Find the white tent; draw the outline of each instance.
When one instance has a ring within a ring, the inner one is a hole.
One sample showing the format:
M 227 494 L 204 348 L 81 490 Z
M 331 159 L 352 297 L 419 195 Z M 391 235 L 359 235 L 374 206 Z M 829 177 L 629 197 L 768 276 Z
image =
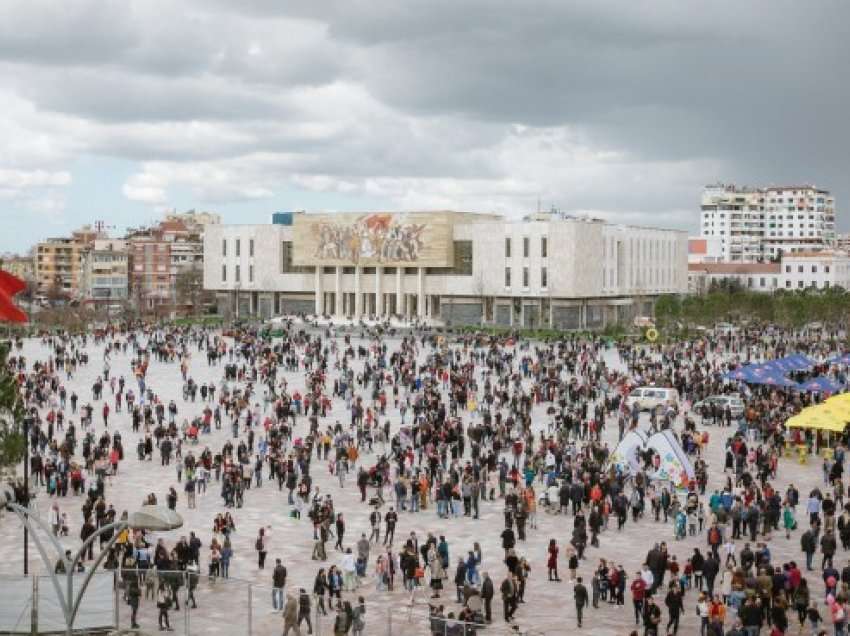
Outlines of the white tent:
M 616 466 L 619 471 L 626 475 L 632 476 L 643 470 L 643 461 L 641 455 L 646 449 L 652 449 L 657 456 L 647 474 L 651 481 L 667 481 L 676 486 L 684 486 L 696 477 L 693 465 L 670 429 L 653 434 L 649 439 L 643 432 L 636 430 L 629 431 L 619 443 L 610 456 L 608 465 Z

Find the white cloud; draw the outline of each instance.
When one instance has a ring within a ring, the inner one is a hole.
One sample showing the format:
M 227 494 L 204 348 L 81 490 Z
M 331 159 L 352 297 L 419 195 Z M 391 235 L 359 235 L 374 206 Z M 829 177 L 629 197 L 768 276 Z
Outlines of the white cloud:
M 166 203 L 166 187 L 168 184 L 168 180 L 161 176 L 149 173 L 140 173 L 131 177 L 124 185 L 122 189 L 124 194 L 128 199 L 152 205 L 162 205 Z
M 20 190 L 29 188 L 53 186 L 65 186 L 71 184 L 71 177 L 70 173 L 64 171 L 54 172 L 50 172 L 43 170 L 36 170 L 30 171 L 6 169 L 0 169 L 0 189 L 9 190 Z

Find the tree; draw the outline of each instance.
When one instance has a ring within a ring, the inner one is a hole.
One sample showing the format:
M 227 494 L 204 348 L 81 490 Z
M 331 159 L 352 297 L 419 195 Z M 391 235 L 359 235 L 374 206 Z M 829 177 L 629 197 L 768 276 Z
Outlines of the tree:
M 175 283 L 177 305 L 190 306 L 190 311 L 192 315 L 196 315 L 203 286 L 203 273 L 201 269 L 197 267 L 191 266 L 181 270 L 177 275 Z
M 27 440 L 25 438 L 22 425 L 25 412 L 24 403 L 20 393 L 20 387 L 14 373 L 9 369 L 8 362 L 9 344 L 2 344 L 0 348 L 0 468 L 4 468 L 15 464 L 23 458 L 25 453 Z
M 658 322 L 659 326 L 663 327 L 678 319 L 682 313 L 682 304 L 678 296 L 670 294 L 666 294 L 659 297 L 655 304 L 655 315 Z

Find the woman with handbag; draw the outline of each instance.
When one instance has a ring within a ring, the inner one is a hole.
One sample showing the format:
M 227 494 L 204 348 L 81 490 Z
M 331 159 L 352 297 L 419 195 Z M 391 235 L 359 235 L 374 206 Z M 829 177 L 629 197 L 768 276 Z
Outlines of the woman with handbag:
M 162 580 L 160 580 L 156 599 L 159 612 L 158 621 L 160 631 L 172 631 L 169 621 L 168 613 L 172 600 L 172 595 L 170 587 Z

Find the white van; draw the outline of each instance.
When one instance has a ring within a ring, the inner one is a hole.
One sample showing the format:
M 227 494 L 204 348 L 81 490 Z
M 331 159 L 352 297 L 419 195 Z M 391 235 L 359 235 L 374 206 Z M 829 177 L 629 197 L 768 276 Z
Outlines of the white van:
M 678 411 L 679 405 L 679 395 L 677 390 L 672 388 L 658 387 L 640 387 L 632 390 L 626 399 L 626 406 L 631 410 L 636 403 L 639 410 L 646 410 L 650 411 L 659 406 L 664 406 L 669 405 Z

